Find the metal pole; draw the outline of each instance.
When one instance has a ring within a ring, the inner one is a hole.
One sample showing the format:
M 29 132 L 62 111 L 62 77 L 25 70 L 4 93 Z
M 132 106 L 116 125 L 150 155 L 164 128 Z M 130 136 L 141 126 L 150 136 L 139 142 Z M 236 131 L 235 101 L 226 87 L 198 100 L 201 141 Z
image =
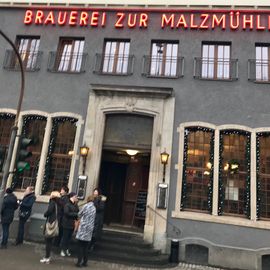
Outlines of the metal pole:
M 3 175 L 0 191 L 0 209 L 2 209 L 2 204 L 4 196 L 8 178 L 9 174 L 9 170 L 13 152 L 16 137 L 18 128 L 18 121 L 21 109 L 23 97 L 24 96 L 25 78 L 23 64 L 21 57 L 14 43 L 0 30 L 0 34 L 12 47 L 18 59 L 21 73 L 21 86 L 19 99 L 17 107 L 16 115 L 14 125 L 11 130 L 11 134 L 9 146 L 7 155 L 4 166 Z

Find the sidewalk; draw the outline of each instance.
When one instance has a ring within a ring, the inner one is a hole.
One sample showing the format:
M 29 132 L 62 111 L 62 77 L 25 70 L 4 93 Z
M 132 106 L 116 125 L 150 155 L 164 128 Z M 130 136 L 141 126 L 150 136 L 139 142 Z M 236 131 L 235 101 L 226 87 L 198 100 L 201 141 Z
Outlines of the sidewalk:
M 46 264 L 42 264 L 38 261 L 44 256 L 44 245 L 37 244 L 31 243 L 26 243 L 20 246 L 9 245 L 8 249 L 0 250 L 0 269 L 11 270 L 19 269 L 22 270 L 46 270 L 50 269 L 57 270 L 67 270 L 76 269 L 75 264 L 76 258 L 62 258 L 57 254 L 53 254 L 51 264 L 47 265 Z M 107 270 L 111 269 L 120 270 L 154 270 L 154 268 L 146 268 L 123 265 L 111 263 L 92 261 L 88 261 L 88 268 L 83 268 L 81 269 L 102 270 Z M 200 266 L 180 263 L 177 267 L 171 268 L 166 268 L 172 270 L 221 270 L 223 269 L 204 266 Z

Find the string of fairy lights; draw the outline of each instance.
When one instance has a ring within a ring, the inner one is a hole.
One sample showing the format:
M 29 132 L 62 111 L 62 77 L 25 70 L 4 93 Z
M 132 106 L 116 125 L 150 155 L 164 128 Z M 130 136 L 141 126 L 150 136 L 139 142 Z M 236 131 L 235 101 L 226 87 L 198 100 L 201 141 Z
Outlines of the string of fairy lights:
M 203 127 L 189 127 L 185 129 L 184 136 L 184 151 L 183 168 L 182 189 L 182 197 L 180 209 L 182 210 L 185 209 L 187 201 L 188 196 L 187 185 L 187 172 L 188 146 L 188 137 L 191 132 L 200 132 L 198 131 L 208 132 L 211 134 L 210 145 L 209 161 L 208 162 L 209 164 L 213 164 L 214 158 L 214 130 L 212 129 L 207 128 Z M 213 166 L 211 166 L 207 169 L 209 169 L 209 180 L 208 187 L 207 206 L 208 210 L 211 214 L 212 210 L 213 184 Z
M 50 176 L 51 172 L 52 160 L 53 156 L 52 155 L 54 152 L 58 130 L 58 128 L 61 123 L 68 122 L 75 125 L 78 120 L 76 118 L 66 117 L 56 117 L 58 118 L 53 118 L 52 122 L 52 126 L 50 138 L 50 142 L 49 143 L 47 156 L 45 164 L 45 168 L 42 186 L 42 189 L 41 193 L 44 194 L 48 191 L 50 183 Z
M 256 186 L 257 196 L 256 209 L 257 219 L 260 219 L 261 217 L 262 195 L 262 180 L 260 176 L 261 170 L 262 170 L 261 165 L 262 164 L 261 159 L 262 158 L 260 154 L 261 144 L 260 142 L 262 137 L 269 138 L 270 136 L 270 132 L 258 132 L 256 135 L 256 176 L 257 182 L 256 180 L 257 185 Z
M 234 135 L 245 136 L 245 158 L 244 163 L 245 179 L 244 194 L 243 198 L 244 204 L 243 209 L 244 215 L 248 218 L 250 218 L 250 172 L 251 136 L 250 132 L 239 130 L 223 130 L 220 132 L 219 149 L 219 167 L 218 190 L 218 215 L 222 215 L 224 211 L 225 193 L 226 192 L 225 185 L 226 181 L 225 177 L 226 177 L 223 159 L 224 155 L 224 137 L 234 134 Z M 212 202 L 213 192 L 213 175 L 214 169 L 212 165 L 214 162 L 214 147 L 215 133 L 213 129 L 202 127 L 186 127 L 184 133 L 184 142 L 183 165 L 182 188 L 181 200 L 181 204 L 180 209 L 185 210 L 187 202 L 188 196 L 188 192 L 187 181 L 187 177 L 188 149 L 189 151 L 188 136 L 193 132 L 199 132 L 197 131 L 209 132 L 211 133 L 210 142 L 209 164 L 212 164 L 209 166 L 207 166 L 209 170 L 209 179 L 208 186 L 207 203 L 209 213 L 212 213 L 213 201 Z M 257 175 L 259 170 L 259 141 L 257 138 Z M 257 198 L 257 215 L 259 212 L 259 198 Z M 260 189 L 260 181 L 258 181 L 257 186 L 257 191 L 261 190 Z M 238 171 L 239 164 L 237 163 L 237 169 Z M 261 135 L 258 133 L 257 137 Z M 231 173 L 235 173 L 232 170 Z
M 23 119 L 21 135 L 21 137 L 32 139 L 36 142 L 38 141 L 39 134 L 30 134 L 29 128 L 28 128 L 31 123 L 37 121 L 45 121 L 48 119 L 44 116 L 38 115 L 33 115 L 29 114 L 31 115 L 24 115 L 22 119 Z M 35 156 L 35 160 L 33 169 L 32 174 L 33 182 L 30 183 L 34 186 L 34 182 L 37 178 L 38 171 L 39 167 L 40 155 L 39 156 Z M 23 176 L 22 175 L 14 174 L 11 185 L 13 188 L 17 188 L 16 187 L 21 180 L 19 179 Z M 37 130 L 32 132 L 37 132 Z
M 218 187 L 219 185 L 218 194 L 218 215 L 222 215 L 224 210 L 225 190 L 224 182 L 225 184 L 226 182 L 225 178 L 228 177 L 224 173 L 224 165 L 223 161 L 224 151 L 224 136 L 233 135 L 231 134 L 242 136 L 240 135 L 245 136 L 246 140 L 245 157 L 245 167 L 246 175 L 244 193 L 244 215 L 246 215 L 249 219 L 250 215 L 250 141 L 251 143 L 250 137 L 250 133 L 245 131 L 239 130 L 224 130 L 220 132 L 219 151 L 219 182 Z

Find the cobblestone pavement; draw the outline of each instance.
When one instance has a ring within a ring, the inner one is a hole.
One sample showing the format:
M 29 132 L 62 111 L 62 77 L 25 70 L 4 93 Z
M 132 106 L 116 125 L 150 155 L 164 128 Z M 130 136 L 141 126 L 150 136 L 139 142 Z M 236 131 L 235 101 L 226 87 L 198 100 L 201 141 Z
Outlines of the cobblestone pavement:
M 38 261 L 44 256 L 44 245 L 29 243 L 19 246 L 15 246 L 11 244 L 8 249 L 4 249 L 0 250 L 0 269 L 11 270 L 19 269 L 22 270 L 49 270 L 47 269 L 60 270 L 64 269 L 67 270 L 76 269 L 75 264 L 75 258 L 63 258 L 58 255 L 53 254 L 51 264 L 48 265 L 42 264 Z M 82 269 L 101 270 L 107 270 L 111 269 L 120 270 L 155 270 L 155 268 L 150 268 L 136 267 L 127 265 L 123 265 L 112 263 L 105 262 L 101 261 L 89 261 L 89 266 Z M 180 263 L 178 266 L 169 268 L 163 268 L 161 269 L 180 270 L 222 270 L 224 269 L 205 266 L 202 266 L 190 264 Z

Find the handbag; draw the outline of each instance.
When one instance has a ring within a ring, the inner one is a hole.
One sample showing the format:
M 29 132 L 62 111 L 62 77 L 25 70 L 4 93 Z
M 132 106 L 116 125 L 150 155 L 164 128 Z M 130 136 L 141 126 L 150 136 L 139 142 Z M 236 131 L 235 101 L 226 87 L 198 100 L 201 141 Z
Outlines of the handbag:
M 46 238 L 51 238 L 55 237 L 59 235 L 59 229 L 57 215 L 57 206 L 55 203 L 56 213 L 56 218 L 54 222 L 50 223 L 47 218 L 47 220 L 45 226 L 44 234 Z
M 29 215 L 29 211 L 21 211 L 20 209 L 19 213 L 19 217 L 24 218 L 28 216 Z

